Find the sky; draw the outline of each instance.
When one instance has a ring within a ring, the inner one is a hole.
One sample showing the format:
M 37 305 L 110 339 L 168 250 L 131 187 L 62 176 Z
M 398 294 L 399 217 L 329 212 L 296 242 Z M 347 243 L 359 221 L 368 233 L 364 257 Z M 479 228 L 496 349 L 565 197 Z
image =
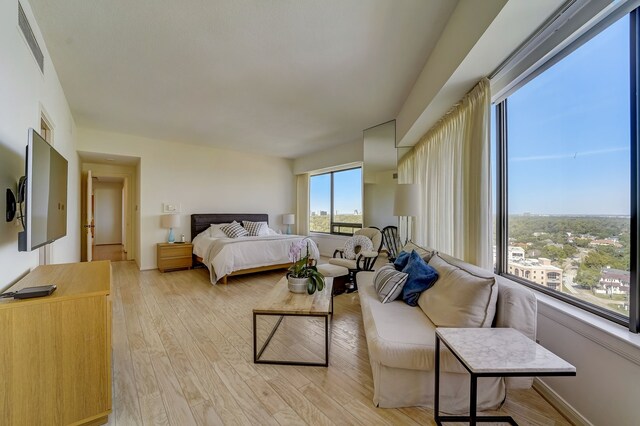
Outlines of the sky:
M 353 214 L 356 209 L 361 214 L 362 206 L 362 170 L 359 168 L 334 173 L 334 208 L 340 214 Z M 321 211 L 325 211 L 329 212 L 331 208 L 330 190 L 331 186 L 331 173 L 327 174 L 312 176 L 310 182 L 310 211 L 318 213 Z
M 629 18 L 625 17 L 592 39 L 512 94 L 507 101 L 509 193 L 509 213 L 556 214 L 630 215 L 630 151 Z M 495 163 L 495 151 L 492 156 Z

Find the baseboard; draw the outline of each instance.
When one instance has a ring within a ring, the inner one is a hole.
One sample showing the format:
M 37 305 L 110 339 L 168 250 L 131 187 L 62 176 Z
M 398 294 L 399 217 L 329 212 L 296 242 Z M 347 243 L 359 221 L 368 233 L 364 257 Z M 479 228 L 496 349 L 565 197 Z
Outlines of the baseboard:
M 585 418 L 566 401 L 551 388 L 538 378 L 534 378 L 533 384 L 533 388 L 563 416 L 574 425 L 581 426 L 583 425 L 588 426 L 592 426 L 594 425 Z

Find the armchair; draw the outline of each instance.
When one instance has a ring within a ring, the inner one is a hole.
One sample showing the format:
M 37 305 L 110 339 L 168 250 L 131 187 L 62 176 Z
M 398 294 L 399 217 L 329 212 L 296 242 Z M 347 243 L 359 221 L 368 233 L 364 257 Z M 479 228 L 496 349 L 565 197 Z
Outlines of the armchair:
M 335 250 L 333 256 L 329 261 L 330 264 L 341 266 L 348 268 L 351 281 L 353 285 L 350 291 L 354 291 L 357 289 L 356 274 L 361 271 L 372 271 L 382 245 L 382 234 L 380 230 L 376 228 L 364 228 L 355 232 L 353 236 L 346 242 L 344 248 Z M 350 258 L 352 253 L 354 258 Z

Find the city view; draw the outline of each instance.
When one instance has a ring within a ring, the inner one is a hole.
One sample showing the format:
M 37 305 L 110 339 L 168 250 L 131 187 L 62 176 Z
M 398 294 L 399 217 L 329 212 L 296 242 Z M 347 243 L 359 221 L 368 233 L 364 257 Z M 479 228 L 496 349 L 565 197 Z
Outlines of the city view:
M 630 280 L 629 265 L 629 238 L 630 226 L 629 217 L 613 216 L 560 216 L 523 214 L 509 216 L 509 240 L 508 269 L 509 273 L 556 291 L 564 293 L 624 315 L 628 317 Z
M 585 43 L 508 96 L 506 103 L 507 179 L 508 248 L 507 273 L 599 306 L 625 316 L 629 316 L 630 264 L 630 108 L 630 70 L 629 19 L 625 17 Z

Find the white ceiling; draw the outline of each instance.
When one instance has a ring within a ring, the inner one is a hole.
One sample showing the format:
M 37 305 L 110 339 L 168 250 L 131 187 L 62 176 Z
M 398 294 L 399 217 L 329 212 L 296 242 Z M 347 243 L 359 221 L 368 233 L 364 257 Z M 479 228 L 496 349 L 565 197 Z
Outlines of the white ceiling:
M 108 1 L 65 0 L 29 0 L 78 125 L 180 142 L 203 144 L 293 158 L 332 146 L 361 138 L 363 129 L 395 118 L 456 5 L 456 0 L 292 0 L 270 1 L 257 0 L 179 1 L 164 0 Z

